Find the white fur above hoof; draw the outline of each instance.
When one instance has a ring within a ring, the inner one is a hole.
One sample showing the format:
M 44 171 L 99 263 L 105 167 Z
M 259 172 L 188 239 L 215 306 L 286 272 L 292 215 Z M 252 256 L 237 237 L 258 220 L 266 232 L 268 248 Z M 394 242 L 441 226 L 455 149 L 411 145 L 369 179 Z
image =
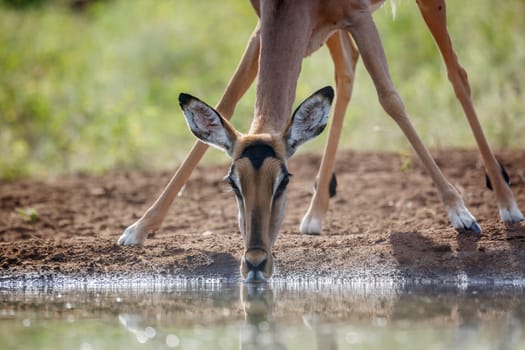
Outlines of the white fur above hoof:
M 465 207 L 462 206 L 457 208 L 452 209 L 452 208 L 448 209 L 448 213 L 449 219 L 452 225 L 457 231 L 462 232 L 468 232 L 481 233 L 481 229 L 477 222 L 475 218 Z
M 322 224 L 321 220 L 307 216 L 305 216 L 302 221 L 300 225 L 300 231 L 302 234 L 311 235 L 320 235 L 321 233 L 322 228 Z
M 120 245 L 128 245 L 126 246 L 135 245 L 141 245 L 143 242 L 146 235 L 142 231 L 137 223 L 135 223 L 126 228 L 126 229 L 122 235 L 119 238 L 117 243 Z
M 504 206 L 500 205 L 499 208 L 501 220 L 506 224 L 511 225 L 513 225 L 523 221 L 524 220 L 524 216 L 523 215 L 517 206 L 515 201 L 514 201 L 508 206 Z

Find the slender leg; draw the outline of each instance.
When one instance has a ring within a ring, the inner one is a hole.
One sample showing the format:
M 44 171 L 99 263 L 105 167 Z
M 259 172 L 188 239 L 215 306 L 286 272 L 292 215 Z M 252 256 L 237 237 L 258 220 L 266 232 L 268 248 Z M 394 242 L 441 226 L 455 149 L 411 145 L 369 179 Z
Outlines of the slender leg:
M 200 142 L 196 142 L 187 157 L 178 169 L 156 201 L 152 205 L 141 218 L 127 228 L 117 241 L 122 245 L 133 245 L 142 244 L 148 233 L 156 231 L 162 223 L 172 203 L 179 192 L 206 151 L 208 146 Z M 227 119 L 230 119 L 234 111 L 236 104 L 253 82 L 257 74 L 259 50 L 260 50 L 260 41 L 259 26 L 258 24 L 250 39 L 246 49 L 239 64 L 222 97 L 216 108 L 218 112 Z
M 327 43 L 335 68 L 336 92 L 336 98 L 333 117 L 327 142 L 324 152 L 320 168 L 317 176 L 318 184 L 308 210 L 303 219 L 300 226 L 301 233 L 306 234 L 321 234 L 322 223 L 328 209 L 330 196 L 329 193 L 329 185 L 334 169 L 335 158 L 338 144 L 343 124 L 345 113 L 351 97 L 354 79 L 355 68 L 359 54 L 357 48 L 347 32 L 339 31 L 328 39 Z
M 385 111 L 394 119 L 404 133 L 435 183 L 439 194 L 448 212 L 449 218 L 454 228 L 460 231 L 469 230 L 477 232 L 481 231 L 475 219 L 465 206 L 462 198 L 453 186 L 447 181 L 418 135 L 407 115 L 404 105 L 395 88 L 391 79 L 385 55 L 376 27 L 369 10 L 351 12 L 349 29 L 352 34 L 361 54 L 366 68 L 370 74 L 376 88 L 380 102 Z
M 459 62 L 451 41 L 446 24 L 446 5 L 445 0 L 417 0 L 421 13 L 437 44 L 444 60 L 447 70 L 449 79 L 452 85 L 456 95 L 462 106 L 475 138 L 497 198 L 501 218 L 503 222 L 510 224 L 516 223 L 522 221 L 524 217 L 518 208 L 512 192 L 509 187 L 505 182 L 501 174 L 500 168 L 487 140 L 484 134 L 472 102 L 470 88 L 466 72 Z

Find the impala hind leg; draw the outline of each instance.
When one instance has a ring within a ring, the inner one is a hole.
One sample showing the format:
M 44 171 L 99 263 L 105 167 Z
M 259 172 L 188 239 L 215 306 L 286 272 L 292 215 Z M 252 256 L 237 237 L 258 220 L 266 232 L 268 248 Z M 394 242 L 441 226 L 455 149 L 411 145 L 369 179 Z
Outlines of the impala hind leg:
M 333 35 L 328 39 L 327 43 L 335 68 L 336 92 L 336 97 L 333 117 L 328 138 L 319 171 L 317 177 L 317 185 L 308 210 L 303 219 L 300 226 L 301 233 L 306 234 L 321 234 L 322 223 L 328 209 L 331 189 L 335 180 L 333 173 L 336 153 L 345 114 L 348 105 L 351 98 L 355 69 L 359 54 L 358 50 L 348 33 L 340 31 Z
M 466 72 L 459 62 L 451 41 L 446 24 L 446 5 L 445 0 L 417 0 L 421 13 L 435 40 L 442 55 L 447 69 L 448 77 L 453 87 L 457 98 L 461 104 L 476 141 L 482 157 L 491 183 L 497 198 L 501 218 L 504 223 L 511 224 L 523 221 L 524 217 L 518 208 L 514 197 L 502 174 L 500 167 L 496 159 L 484 134 L 472 102 L 470 88 Z
M 349 20 L 350 24 L 348 28 L 352 34 L 360 52 L 364 63 L 375 85 L 381 105 L 399 126 L 409 141 L 436 185 L 439 194 L 447 210 L 449 218 L 454 228 L 460 231 L 470 230 L 479 233 L 481 230 L 475 219 L 465 206 L 463 200 L 455 188 L 448 182 L 422 142 L 408 117 L 404 105 L 395 88 L 391 79 L 385 55 L 377 29 L 371 15 L 370 11 L 363 9 L 359 11 L 350 11 Z
M 143 216 L 125 230 L 118 240 L 118 244 L 125 245 L 134 245 L 141 244 L 149 233 L 159 229 L 172 203 L 198 163 L 202 158 L 208 147 L 205 143 L 196 142 L 191 151 L 152 206 L 147 210 Z M 252 34 L 246 49 L 239 64 L 222 97 L 216 108 L 221 115 L 227 119 L 230 119 L 237 103 L 251 85 L 255 78 L 257 73 L 259 52 L 260 48 L 259 24 Z

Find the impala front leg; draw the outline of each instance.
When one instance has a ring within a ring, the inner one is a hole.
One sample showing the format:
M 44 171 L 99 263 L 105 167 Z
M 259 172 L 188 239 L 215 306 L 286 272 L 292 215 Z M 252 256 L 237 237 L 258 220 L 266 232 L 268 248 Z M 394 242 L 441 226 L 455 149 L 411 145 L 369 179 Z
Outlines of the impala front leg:
M 161 194 L 151 207 L 147 210 L 143 216 L 125 230 L 118 240 L 118 244 L 125 245 L 137 245 L 142 243 L 149 232 L 154 232 L 159 229 L 172 203 L 198 163 L 202 158 L 208 147 L 205 143 L 196 142 L 191 151 L 169 182 Z M 260 50 L 260 41 L 259 26 L 258 24 L 250 39 L 246 49 L 239 64 L 222 97 L 216 108 L 216 109 L 225 119 L 230 119 L 237 103 L 253 82 L 257 74 L 259 50 Z
M 481 230 L 475 219 L 465 206 L 462 198 L 454 187 L 447 181 L 425 146 L 419 137 L 408 116 L 402 101 L 392 82 L 384 52 L 377 29 L 373 21 L 371 14 L 368 10 L 363 10 L 351 13 L 349 30 L 352 34 L 362 56 L 363 61 L 375 85 L 381 105 L 399 126 L 404 133 L 432 178 L 448 213 L 449 218 L 454 228 L 460 231 L 473 231 L 479 233 Z
M 359 53 L 354 43 L 347 32 L 339 31 L 328 39 L 327 43 L 335 68 L 336 92 L 336 96 L 334 112 L 329 134 L 319 171 L 317 177 L 317 185 L 308 210 L 303 219 L 300 226 L 300 232 L 304 234 L 320 234 L 322 229 L 322 223 L 328 209 L 330 196 L 330 183 L 333 175 L 336 152 L 342 129 L 346 110 L 351 98 L 356 64 L 358 59 Z

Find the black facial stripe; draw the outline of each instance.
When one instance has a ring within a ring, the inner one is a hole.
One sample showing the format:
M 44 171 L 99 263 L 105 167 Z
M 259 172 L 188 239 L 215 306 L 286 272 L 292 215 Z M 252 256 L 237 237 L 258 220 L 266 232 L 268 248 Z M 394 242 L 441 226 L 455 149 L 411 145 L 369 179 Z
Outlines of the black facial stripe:
M 273 158 L 277 158 L 274 150 L 269 144 L 259 142 L 255 142 L 247 146 L 241 154 L 239 158 L 243 158 L 245 157 L 249 159 L 255 169 L 259 169 L 263 164 L 265 159 L 269 157 Z
M 251 232 L 249 246 L 251 248 L 255 248 L 264 247 L 262 239 L 262 215 L 259 209 L 255 208 L 252 213 L 251 222 Z

